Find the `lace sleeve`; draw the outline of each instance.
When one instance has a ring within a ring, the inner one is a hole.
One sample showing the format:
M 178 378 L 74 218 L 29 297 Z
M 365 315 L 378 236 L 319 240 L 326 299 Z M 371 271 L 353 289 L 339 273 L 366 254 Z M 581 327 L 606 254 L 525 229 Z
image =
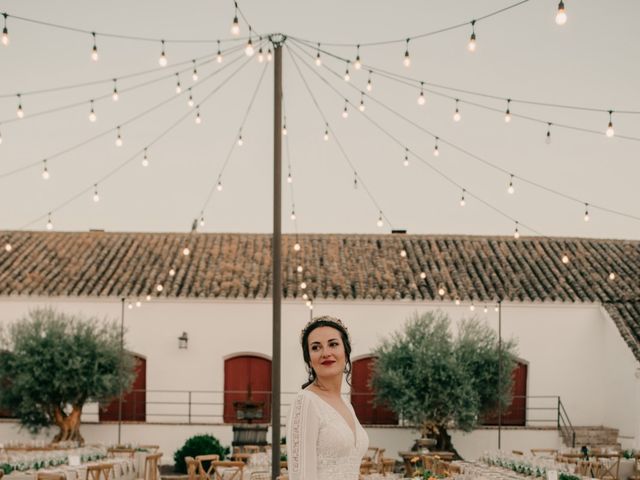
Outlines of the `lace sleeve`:
M 317 480 L 317 446 L 319 427 L 319 418 L 312 402 L 305 394 L 301 393 L 296 397 L 291 409 L 287 426 L 287 440 L 289 480 Z

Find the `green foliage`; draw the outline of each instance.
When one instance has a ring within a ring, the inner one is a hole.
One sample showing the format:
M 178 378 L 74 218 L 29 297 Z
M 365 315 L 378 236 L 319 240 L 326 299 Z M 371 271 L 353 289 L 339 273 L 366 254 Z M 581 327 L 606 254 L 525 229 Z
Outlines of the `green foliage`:
M 0 334 L 0 407 L 6 409 L 19 418 L 22 425 L 34 433 L 55 423 L 54 414 L 57 408 L 68 412 L 68 405 L 80 408 L 87 402 L 112 400 L 120 391 L 129 389 L 134 377 L 134 359 L 128 352 L 121 353 L 120 331 L 116 324 L 101 322 L 97 319 L 59 313 L 50 308 L 35 309 Z
M 174 453 L 174 467 L 176 472 L 187 473 L 185 458 L 187 456 L 195 457 L 201 455 L 216 454 L 220 456 L 220 460 L 224 460 L 225 457 L 230 451 L 228 447 L 223 447 L 217 438 L 209 434 L 196 435 L 187 439 L 184 445 Z
M 372 379 L 377 401 L 390 406 L 392 410 L 413 424 L 427 430 L 434 428 L 444 430 L 452 424 L 467 432 L 475 427 L 481 414 L 496 408 L 498 404 L 497 386 L 499 357 L 497 334 L 477 318 L 461 321 L 456 338 L 451 333 L 449 317 L 441 311 L 413 315 L 402 331 L 394 333 L 375 350 L 377 358 Z M 501 388 L 501 397 L 504 404 L 508 402 L 512 384 L 511 374 L 514 364 L 515 341 L 503 342 L 503 380 Z

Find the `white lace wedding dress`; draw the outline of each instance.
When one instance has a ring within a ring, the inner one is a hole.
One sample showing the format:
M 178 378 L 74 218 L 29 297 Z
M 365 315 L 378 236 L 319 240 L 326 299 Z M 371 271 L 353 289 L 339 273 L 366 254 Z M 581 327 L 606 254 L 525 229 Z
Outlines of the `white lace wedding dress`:
M 345 402 L 353 418 L 355 426 L 355 434 L 342 415 L 318 395 L 308 390 L 301 390 L 292 404 L 287 425 L 287 447 L 289 480 L 358 480 L 361 461 L 368 448 L 368 436 L 360 424 L 351 405 Z

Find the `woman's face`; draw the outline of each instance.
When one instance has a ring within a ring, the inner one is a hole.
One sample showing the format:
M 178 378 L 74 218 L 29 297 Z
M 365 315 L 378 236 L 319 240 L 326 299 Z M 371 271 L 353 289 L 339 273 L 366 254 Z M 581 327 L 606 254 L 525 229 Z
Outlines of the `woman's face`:
M 331 377 L 343 374 L 346 364 L 346 357 L 343 343 L 341 335 L 337 329 L 327 326 L 323 326 L 317 328 L 310 333 L 308 339 L 308 343 L 311 365 L 319 379 L 323 377 Z

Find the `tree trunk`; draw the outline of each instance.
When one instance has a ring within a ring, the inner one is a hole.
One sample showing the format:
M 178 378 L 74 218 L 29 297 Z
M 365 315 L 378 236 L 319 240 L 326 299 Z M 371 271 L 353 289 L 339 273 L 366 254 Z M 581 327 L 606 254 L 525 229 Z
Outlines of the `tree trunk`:
M 54 443 L 65 441 L 75 441 L 82 445 L 84 444 L 84 439 L 80 433 L 81 415 L 83 406 L 81 405 L 73 405 L 71 413 L 67 415 L 60 406 L 55 408 L 54 415 L 54 419 L 56 424 L 60 430 L 53 440 Z
M 437 441 L 436 445 L 433 449 L 435 450 L 452 452 L 454 455 L 454 460 L 462 460 L 462 458 L 457 451 L 453 445 L 451 438 L 444 426 L 438 426 L 433 429 L 433 434 Z

